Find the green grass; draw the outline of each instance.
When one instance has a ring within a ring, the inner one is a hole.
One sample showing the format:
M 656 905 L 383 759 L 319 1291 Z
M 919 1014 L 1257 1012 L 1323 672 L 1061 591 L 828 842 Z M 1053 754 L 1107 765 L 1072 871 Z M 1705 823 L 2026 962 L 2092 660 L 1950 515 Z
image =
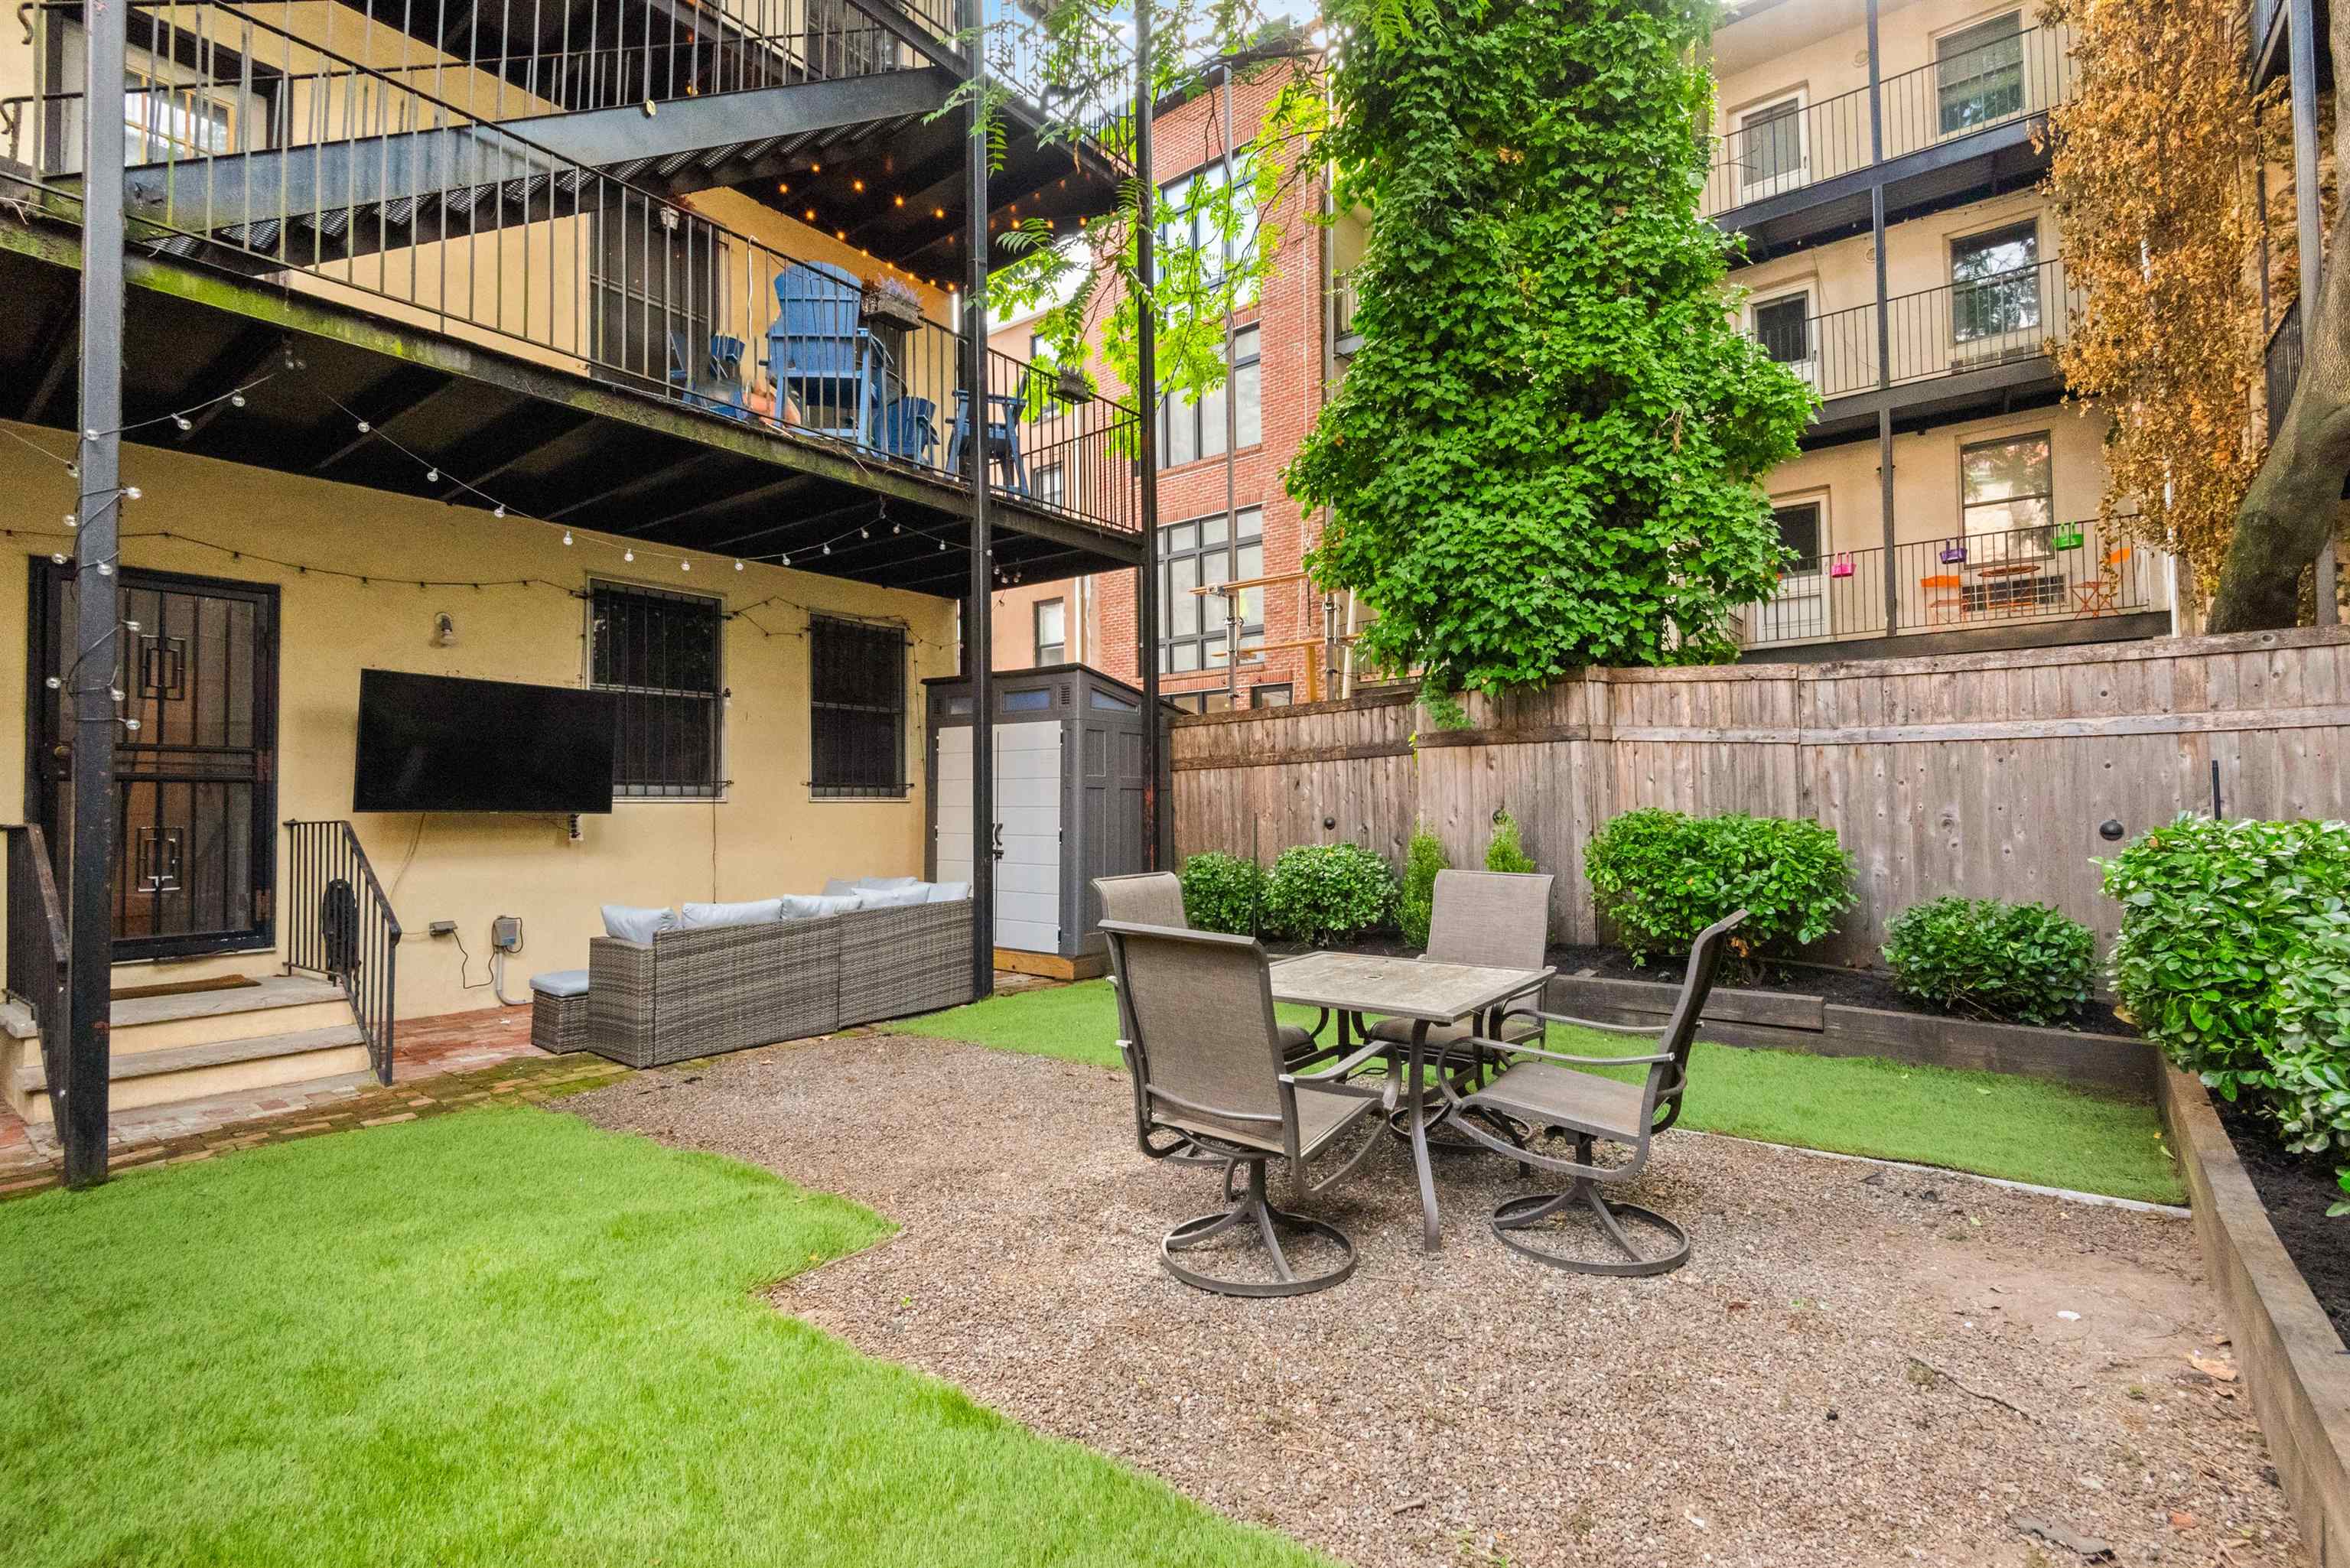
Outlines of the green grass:
M 2162 1202 L 2184 1202 L 2184 1189 L 2164 1140 L 2159 1116 L 2151 1103 L 2022 1076 L 1908 1065 L 1874 1058 L 1838 1058 L 1699 1044 L 1694 1054 L 1681 1126 L 1767 1141 L 1903 1160 L 2078 1190 Z M 1115 1002 L 1106 981 L 1000 997 L 888 1026 L 898 1031 L 1117 1067 Z M 1627 1054 L 1627 1038 L 1554 1029 L 1552 1048 L 1589 1054 Z M 1284 1017 L 1310 1024 L 1313 1009 L 1284 1009 Z
M 0 1537 L 14 1568 L 130 1564 L 744 1564 L 748 1565 L 1315 1564 L 1302 1546 L 1222 1518 L 1085 1449 L 1037 1437 L 935 1380 L 874 1360 L 775 1310 L 753 1293 L 781 1275 L 870 1245 L 891 1229 L 873 1213 L 740 1165 L 598 1131 L 566 1115 L 515 1107 L 286 1144 L 0 1207 L 0 1314 L 16 1328 L 0 1421 Z

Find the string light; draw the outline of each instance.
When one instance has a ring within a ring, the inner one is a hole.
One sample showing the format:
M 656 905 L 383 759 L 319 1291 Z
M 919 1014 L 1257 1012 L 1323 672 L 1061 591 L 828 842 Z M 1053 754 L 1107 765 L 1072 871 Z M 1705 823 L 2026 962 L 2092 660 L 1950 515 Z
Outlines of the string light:
M 860 179 L 852 180 L 852 192 L 861 193 L 865 188 L 864 182 Z
M 567 527 L 563 531 L 561 542 L 567 547 L 570 547 L 573 544 L 573 535 Z
M 633 563 L 635 559 L 635 555 L 632 548 L 625 548 L 623 556 L 624 562 Z

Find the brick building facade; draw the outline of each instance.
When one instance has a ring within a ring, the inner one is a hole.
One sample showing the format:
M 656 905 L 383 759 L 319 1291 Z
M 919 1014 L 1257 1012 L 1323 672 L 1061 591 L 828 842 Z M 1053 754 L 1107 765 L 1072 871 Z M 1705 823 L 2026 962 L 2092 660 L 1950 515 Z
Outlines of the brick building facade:
M 1331 365 L 1327 280 L 1352 232 L 1313 222 L 1325 196 L 1318 180 L 1305 176 L 1289 183 L 1259 231 L 1277 250 L 1257 301 L 1234 317 L 1235 350 L 1224 399 L 1161 411 L 1158 515 L 1162 597 L 1168 607 L 1161 657 L 1162 690 L 1170 699 L 1197 708 L 1305 700 L 1326 692 L 1324 598 L 1300 576 L 1300 563 L 1320 525 L 1286 495 L 1280 477 L 1322 407 Z M 1127 681 L 1139 680 L 1135 576 L 1122 572 L 1080 580 L 1013 585 L 996 593 L 993 605 L 993 666 L 1000 670 L 1079 659 Z M 1221 87 L 1161 111 L 1155 124 L 1154 171 L 1163 192 L 1219 169 L 1225 151 L 1226 99 Z M 1231 85 L 1230 119 L 1238 150 L 1249 146 L 1281 85 L 1277 69 Z M 1200 585 L 1270 579 L 1243 593 L 1242 659 L 1236 672 L 1226 662 L 1227 596 L 1192 593 Z M 1033 351 L 1031 323 L 1020 318 L 996 329 L 993 345 L 1023 358 Z M 1227 449 L 1228 422 L 1240 439 Z

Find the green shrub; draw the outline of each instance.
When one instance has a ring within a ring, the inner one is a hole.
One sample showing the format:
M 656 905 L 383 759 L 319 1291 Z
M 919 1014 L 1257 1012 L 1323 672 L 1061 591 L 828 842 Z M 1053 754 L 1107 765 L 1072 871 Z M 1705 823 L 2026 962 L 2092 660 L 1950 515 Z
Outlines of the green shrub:
M 1812 943 L 1832 932 L 1835 916 L 1852 905 L 1853 859 L 1826 827 L 1808 819 L 1757 818 L 1735 813 L 1698 818 L 1661 808 L 1645 808 L 1617 816 L 1594 837 L 1585 855 L 1586 868 L 1600 914 L 1615 922 L 1620 940 L 1638 962 L 1653 954 L 1685 954 L 1704 928 L 1742 907 L 1750 917 L 1731 942 L 1741 960 Z
M 1266 925 L 1275 934 L 1322 944 L 1345 940 L 1389 919 L 1398 895 L 1394 875 L 1385 861 L 1362 846 L 1342 843 L 1295 846 L 1282 853 L 1272 868 L 1265 888 Z
M 1254 934 L 1262 921 L 1265 894 L 1265 874 L 1253 862 L 1222 853 L 1209 852 L 1188 857 L 1180 871 L 1186 918 L 1196 929 L 1243 935 Z
M 1510 813 L 1503 811 L 1496 814 L 1494 833 L 1486 852 L 1485 864 L 1487 871 L 1517 874 L 1532 873 L 1536 869 L 1535 861 L 1523 849 L 1520 825 Z
M 1908 908 L 1892 923 L 1883 952 L 1898 989 L 1956 1012 L 1974 1012 L 2021 1023 L 2047 1025 L 2068 1020 L 2087 999 L 2095 941 L 2088 928 L 2047 906 L 1948 896 Z
M 2278 990 L 2279 1042 L 2272 1055 L 2271 1095 L 2289 1150 L 2330 1158 L 2345 1198 L 2329 1208 L 2329 1215 L 2350 1215 L 2350 916 L 2338 911 L 2317 927 L 2283 977 Z
M 2337 822 L 2220 821 L 2190 815 L 2143 836 L 2102 866 L 2104 891 L 2122 904 L 2122 925 L 2110 959 L 2114 987 L 2136 1024 L 2172 1059 L 2230 1102 L 2249 1092 L 2255 1103 L 2271 1104 L 2271 1054 L 2279 1042 L 2279 989 L 2289 970 L 2350 897 L 2350 825 Z
M 1407 941 L 1415 948 L 1425 950 L 1430 940 L 1435 881 L 1440 871 L 1449 868 L 1450 862 L 1440 840 L 1423 824 L 1418 826 L 1409 842 L 1398 908 L 1398 922 Z

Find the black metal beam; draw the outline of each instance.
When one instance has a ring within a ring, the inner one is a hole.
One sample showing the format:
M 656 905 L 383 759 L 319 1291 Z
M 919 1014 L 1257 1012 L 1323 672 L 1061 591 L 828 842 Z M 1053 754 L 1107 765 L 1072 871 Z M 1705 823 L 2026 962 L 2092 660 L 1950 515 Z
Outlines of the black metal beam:
M 464 476 L 445 485 L 438 498 L 445 502 L 457 502 L 473 494 L 471 488 L 496 479 L 544 452 L 547 448 L 587 431 L 596 421 L 593 413 L 535 404 L 524 404 L 438 463 L 444 472 Z M 484 462 L 492 466 L 476 468 Z
M 1164 719 L 1159 700 L 1159 637 L 1160 580 L 1158 566 L 1159 529 L 1156 446 L 1156 308 L 1138 311 L 1136 407 L 1139 411 L 1137 463 L 1142 554 L 1137 567 L 1136 623 L 1137 670 L 1143 699 L 1143 753 L 1146 868 L 1159 869 L 1171 854 L 1166 832 L 1171 803 L 1162 797 Z M 1153 133 L 1154 106 L 1150 6 L 1136 7 L 1135 153 L 1148 195 L 1155 202 L 1157 191 Z M 1137 273 L 1146 297 L 1155 285 L 1155 212 L 1137 234 Z
M 279 354 L 285 340 L 284 334 L 263 327 L 243 331 L 200 374 L 190 389 L 199 400 L 213 400 L 189 417 L 189 428 L 174 432 L 177 442 L 186 444 L 232 408 L 227 396 L 254 380 Z
M 20 407 L 18 417 L 28 422 L 37 422 L 40 414 L 62 387 L 78 362 L 81 323 L 78 311 L 58 310 L 35 357 L 42 368 L 40 375 L 33 379 Z
M 691 451 L 678 459 L 630 479 L 544 514 L 546 521 L 562 521 L 586 508 L 608 504 L 668 484 L 696 470 L 706 468 L 732 455 L 709 449 Z

